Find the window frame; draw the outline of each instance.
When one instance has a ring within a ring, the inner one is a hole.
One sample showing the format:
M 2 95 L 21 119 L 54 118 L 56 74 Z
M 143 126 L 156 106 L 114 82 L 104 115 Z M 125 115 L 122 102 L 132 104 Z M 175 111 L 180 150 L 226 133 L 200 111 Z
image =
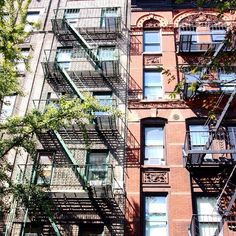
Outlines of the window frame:
M 24 30 L 26 32 L 37 31 L 37 29 L 33 28 L 34 27 L 30 24 L 35 24 L 39 23 L 41 11 L 39 10 L 30 10 L 32 11 L 28 11 L 26 15 L 26 22 Z M 31 21 L 27 20 L 27 16 L 29 16 L 30 15 L 35 15 L 37 19 L 35 22 L 35 20 Z
M 217 229 L 217 223 L 219 223 L 221 218 L 219 213 L 216 211 L 214 211 L 214 206 L 212 206 L 212 211 L 208 214 L 201 214 L 200 210 L 205 210 L 207 209 L 206 205 L 205 207 L 200 209 L 199 206 L 199 199 L 203 198 L 210 199 L 211 203 L 214 199 L 216 206 L 217 196 L 213 194 L 206 195 L 202 194 L 197 194 L 194 198 L 194 210 L 197 215 L 196 221 L 197 225 L 197 227 L 195 229 L 200 236 L 200 231 L 201 226 L 200 225 L 208 224 L 208 225 L 212 224 L 213 225 L 215 224 Z M 207 230 L 207 233 L 204 229 L 204 232 L 208 234 L 201 234 L 203 236 L 208 236 L 210 231 L 211 230 Z M 209 219 L 212 215 L 212 221 L 209 221 Z M 223 236 L 221 233 L 220 236 Z M 207 203 L 207 202 L 208 201 L 204 202 Z
M 161 53 L 162 51 L 162 36 L 161 32 L 162 32 L 160 28 L 156 29 L 145 29 L 144 27 L 143 34 L 143 53 L 146 54 L 150 54 Z M 146 43 L 145 40 L 146 42 L 145 37 L 146 39 L 145 35 L 149 33 L 157 33 L 158 36 L 156 37 L 159 37 L 159 41 L 155 42 L 150 42 Z M 159 50 L 149 51 L 145 49 L 146 47 L 147 46 L 155 46 L 159 47 Z
M 105 183 L 107 182 L 108 174 L 108 166 L 107 166 L 109 162 L 109 150 L 105 149 L 93 149 L 86 152 L 86 163 L 85 174 L 87 178 L 91 185 L 102 185 L 105 181 Z M 104 154 L 105 158 L 105 163 L 95 164 L 91 164 L 90 157 L 91 154 Z M 90 175 L 92 176 L 94 175 L 95 177 L 97 173 L 98 177 L 100 172 L 101 175 L 102 173 L 104 174 L 104 178 L 89 179 L 91 178 Z M 94 168 L 95 167 L 97 168 Z M 100 167 L 102 168 L 99 168 Z
M 141 130 L 140 134 L 141 146 L 141 150 L 142 164 L 148 167 L 157 166 L 165 166 L 167 165 L 166 154 L 166 139 L 165 132 L 166 134 L 165 126 L 167 122 L 168 121 L 164 118 L 152 118 L 148 117 L 150 118 L 145 118 L 141 120 Z M 162 132 L 163 138 L 162 142 L 163 144 L 163 155 L 160 160 L 159 164 L 155 164 L 147 165 L 149 164 L 144 164 L 145 162 L 145 128 L 162 128 Z
M 144 69 L 143 72 L 143 99 L 147 101 L 158 101 L 158 100 L 163 98 L 164 94 L 163 82 L 163 78 L 162 73 L 156 70 L 152 70 Z M 159 79 L 160 79 L 160 83 L 159 85 L 151 86 L 150 85 L 148 86 L 146 85 L 147 79 L 146 75 L 149 74 L 147 73 L 152 74 L 152 73 L 158 75 Z M 147 95 L 146 90 L 148 88 L 154 88 L 154 87 L 161 90 L 161 96 L 159 96 L 153 99 L 149 99 Z

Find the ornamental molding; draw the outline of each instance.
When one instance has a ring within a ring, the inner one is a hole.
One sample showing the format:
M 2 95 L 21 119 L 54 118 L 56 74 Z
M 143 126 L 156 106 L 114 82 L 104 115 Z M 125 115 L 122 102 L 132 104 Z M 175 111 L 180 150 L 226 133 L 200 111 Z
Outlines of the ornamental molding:
M 144 55 L 144 65 L 145 67 L 152 66 L 156 66 L 161 64 L 161 56 L 157 55 Z
M 184 13 L 181 13 L 174 18 L 174 25 L 175 27 L 186 26 L 207 26 L 214 25 L 225 26 L 229 25 L 226 23 L 230 21 L 229 17 L 225 15 L 221 18 L 217 17 L 218 13 L 209 11 L 200 12 L 188 11 Z
M 164 18 L 161 16 L 152 13 L 148 13 L 150 14 L 144 15 L 141 17 L 136 21 L 136 25 L 132 26 L 135 28 L 135 27 L 140 28 L 155 28 L 166 27 L 168 25 L 168 21 Z
M 143 170 L 142 177 L 142 184 L 169 184 L 169 173 L 167 171 L 153 170 Z
M 133 101 L 129 101 L 129 109 L 169 109 L 173 108 L 182 109 L 188 109 L 189 107 L 185 102 L 181 101 L 176 101 L 158 102 L 149 102 L 143 101 L 139 102 Z

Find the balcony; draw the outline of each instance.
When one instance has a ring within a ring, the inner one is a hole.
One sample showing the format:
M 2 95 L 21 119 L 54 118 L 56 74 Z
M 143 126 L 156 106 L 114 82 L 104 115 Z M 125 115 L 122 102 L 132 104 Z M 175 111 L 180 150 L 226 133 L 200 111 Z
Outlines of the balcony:
M 45 76 L 49 84 L 51 85 L 55 92 L 65 92 L 70 93 L 74 91 L 72 90 L 78 89 L 82 90 L 87 89 L 95 89 L 99 87 L 103 87 L 108 88 L 110 87 L 118 89 L 119 86 L 122 91 L 122 85 L 124 88 L 124 83 L 120 76 L 121 66 L 119 62 L 119 57 L 118 53 L 116 49 L 109 51 L 108 49 L 105 53 L 109 54 L 106 58 L 102 57 L 99 57 L 99 49 L 95 49 L 87 51 L 80 49 L 68 48 L 70 49 L 56 50 L 51 50 L 45 51 L 46 56 L 45 58 L 45 62 L 43 62 L 43 67 Z
M 81 35 L 86 41 L 101 40 L 116 40 L 121 33 L 123 26 L 121 15 L 121 7 L 113 7 L 111 8 L 98 8 L 62 9 L 56 9 L 54 12 L 54 17 L 52 20 L 52 27 L 54 34 L 58 37 L 59 41 L 65 44 L 73 44 L 74 41 L 77 41 L 77 37 L 75 36 L 75 32 Z
M 184 144 L 183 151 L 184 162 L 187 168 L 196 167 L 212 167 L 222 165 L 234 165 L 236 162 L 236 134 L 233 130 L 231 131 L 227 130 L 221 127 L 217 132 L 209 131 L 187 131 Z
M 214 70 L 210 71 L 209 69 L 207 70 L 196 65 L 191 67 L 181 67 L 181 71 L 183 74 L 183 78 L 184 84 L 183 82 L 182 96 L 184 100 L 193 99 L 203 95 L 214 95 L 221 94 L 230 95 L 234 91 L 236 84 L 235 66 L 218 68 Z M 196 70 L 197 68 L 198 72 L 192 72 Z
M 192 216 L 191 223 L 189 229 L 189 236 L 234 236 L 235 234 L 236 219 L 235 216 L 231 216 L 226 218 L 224 223 L 221 218 L 218 214 L 206 215 L 199 215 L 195 214 Z
M 210 52 L 214 52 L 219 49 L 220 45 L 224 41 L 226 33 L 226 29 L 217 30 L 217 31 L 212 30 L 212 31 L 208 29 L 209 30 L 203 29 L 204 30 L 198 32 L 195 27 L 189 27 L 187 30 L 183 27 L 179 29 L 179 39 L 177 42 L 177 52 L 180 53 L 195 53 Z M 231 49 L 224 45 L 223 49 L 227 51 Z
M 115 183 L 113 166 L 109 164 L 94 165 L 90 164 L 81 165 L 65 164 L 39 164 L 36 170 L 37 176 L 34 182 L 38 185 L 47 188 L 47 192 L 49 188 L 51 192 L 80 192 L 82 196 L 85 189 L 91 187 L 98 189 L 103 192 L 99 193 L 105 196 L 107 189 L 112 189 Z M 25 184 L 29 184 L 31 180 L 33 171 L 33 165 L 27 164 L 29 165 L 18 165 L 18 172 L 17 176 L 18 183 Z

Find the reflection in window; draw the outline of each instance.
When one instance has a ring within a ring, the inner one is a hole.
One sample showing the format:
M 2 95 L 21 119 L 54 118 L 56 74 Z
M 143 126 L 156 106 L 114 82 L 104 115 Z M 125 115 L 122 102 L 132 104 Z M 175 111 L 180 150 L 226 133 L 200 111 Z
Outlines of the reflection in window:
M 29 53 L 30 49 L 28 48 L 23 48 L 22 50 L 21 48 L 21 53 L 24 58 L 25 59 L 21 59 L 17 61 L 16 68 L 17 72 L 21 74 L 25 72 L 26 70 L 26 61 L 29 55 Z
M 144 71 L 144 99 L 151 100 L 157 100 L 158 98 L 162 98 L 163 95 L 162 80 L 161 72 L 153 71 Z
M 146 196 L 145 199 L 145 236 L 166 236 L 168 235 L 167 212 L 166 200 L 166 196 Z
M 143 34 L 143 40 L 144 48 L 144 52 L 159 52 L 161 51 L 160 40 L 160 30 L 156 30 L 158 31 L 144 31 Z
M 233 91 L 235 87 L 236 83 L 236 73 L 232 72 L 219 72 L 219 74 L 218 75 L 221 82 L 221 90 L 226 91 Z

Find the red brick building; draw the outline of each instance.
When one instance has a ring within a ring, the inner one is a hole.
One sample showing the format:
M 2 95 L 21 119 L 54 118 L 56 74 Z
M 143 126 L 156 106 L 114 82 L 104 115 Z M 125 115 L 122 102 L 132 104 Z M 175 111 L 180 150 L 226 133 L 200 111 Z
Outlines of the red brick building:
M 229 31 L 235 23 L 235 12 L 226 12 L 222 18 L 218 18 L 218 13 L 212 8 L 197 9 L 192 3 L 177 4 L 172 1 L 137 1 L 132 1 L 131 10 L 131 34 L 130 63 L 128 132 L 127 136 L 128 156 L 126 170 L 127 212 L 127 220 L 131 235 L 164 236 L 200 235 L 204 236 L 217 235 L 236 235 L 234 223 L 235 213 L 234 207 L 236 195 L 235 190 L 235 140 L 236 128 L 235 111 L 232 104 L 234 96 L 235 75 L 234 60 L 229 65 L 219 62 L 218 66 L 213 65 L 213 60 L 223 53 L 228 58 L 232 58 L 232 47 L 226 46 L 226 39 Z M 171 94 L 177 85 L 181 85 L 181 90 L 174 99 Z M 209 119 L 209 112 L 212 108 L 217 118 L 214 122 Z

